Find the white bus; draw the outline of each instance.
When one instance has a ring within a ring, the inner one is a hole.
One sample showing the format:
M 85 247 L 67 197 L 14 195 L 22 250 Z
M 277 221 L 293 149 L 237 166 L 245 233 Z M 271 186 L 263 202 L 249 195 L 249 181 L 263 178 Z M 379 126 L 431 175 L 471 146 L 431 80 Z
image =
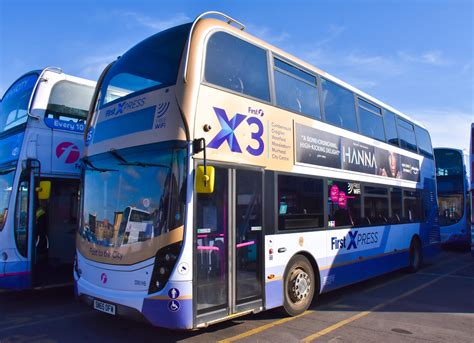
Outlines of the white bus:
M 3 96 L 0 109 L 0 288 L 22 289 L 68 282 L 72 282 L 70 275 L 74 258 L 75 245 L 74 233 L 78 223 L 78 195 L 80 180 L 80 158 L 83 148 L 83 134 L 89 106 L 95 86 L 94 82 L 67 75 L 57 68 L 47 68 L 23 75 L 9 87 Z
M 98 84 L 87 126 L 81 223 L 77 238 L 77 261 L 74 273 L 77 296 L 92 307 L 109 314 L 143 317 L 156 326 L 178 329 L 193 329 L 245 314 L 283 306 L 289 315 L 301 314 L 318 294 L 404 267 L 416 271 L 439 246 L 439 233 L 434 161 L 430 137 L 425 128 L 405 115 L 328 74 L 245 32 L 243 25 L 225 15 L 214 12 L 201 15 L 192 23 L 175 27 L 152 36 L 133 47 L 104 71 Z M 114 218 L 128 206 L 149 212 L 154 234 L 148 239 L 129 244 L 102 245 L 89 230 L 92 213 L 97 221 L 108 221 L 114 228 Z M 128 94 L 118 97 L 108 94 L 116 88 Z M 212 14 L 223 17 L 224 21 L 204 17 Z

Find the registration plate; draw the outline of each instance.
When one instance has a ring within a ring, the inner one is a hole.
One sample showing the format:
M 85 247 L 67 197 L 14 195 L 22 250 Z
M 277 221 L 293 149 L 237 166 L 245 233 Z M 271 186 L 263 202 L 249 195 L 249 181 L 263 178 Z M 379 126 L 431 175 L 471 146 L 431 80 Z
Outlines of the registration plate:
M 94 300 L 93 308 L 97 310 L 108 314 L 115 315 L 116 313 L 116 307 L 115 305 L 106 303 L 98 300 Z

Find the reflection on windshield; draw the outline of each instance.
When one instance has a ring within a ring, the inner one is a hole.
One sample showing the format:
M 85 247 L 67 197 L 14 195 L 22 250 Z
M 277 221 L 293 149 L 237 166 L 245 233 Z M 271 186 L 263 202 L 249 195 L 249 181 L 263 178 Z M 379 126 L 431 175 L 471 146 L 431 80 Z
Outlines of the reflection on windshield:
M 88 241 L 101 246 L 112 247 L 119 247 L 145 241 L 159 236 L 182 225 L 184 218 L 185 180 L 186 171 L 185 167 L 186 149 L 161 149 L 162 144 L 153 144 L 145 146 L 124 149 L 117 152 L 122 158 L 133 163 L 124 163 L 113 154 L 107 153 L 91 158 L 90 163 L 95 167 L 85 169 L 84 204 L 84 215 L 81 235 Z
M 27 122 L 27 116 L 28 106 L 32 91 L 36 83 L 38 76 L 37 74 L 30 74 L 18 80 L 12 87 L 11 86 L 5 94 L 0 105 L 0 133 Z
M 440 225 L 444 226 L 456 224 L 464 215 L 463 194 L 453 194 L 449 195 L 438 195 L 439 209 L 439 217 Z
M 14 169 L 9 169 L 5 170 L 0 170 L 0 230 L 3 229 L 6 219 L 8 211 L 8 206 L 10 198 L 12 191 L 12 187 L 14 176 Z

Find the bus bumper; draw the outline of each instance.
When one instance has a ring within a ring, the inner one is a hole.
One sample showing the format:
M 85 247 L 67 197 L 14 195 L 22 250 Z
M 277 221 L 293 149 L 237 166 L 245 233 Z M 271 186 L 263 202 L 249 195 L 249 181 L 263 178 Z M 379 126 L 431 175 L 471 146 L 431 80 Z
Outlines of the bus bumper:
M 175 282 L 169 281 L 167 285 L 161 292 L 150 295 L 144 292 L 117 291 L 117 290 L 104 289 L 93 284 L 82 278 L 76 278 L 74 289 L 79 300 L 92 307 L 95 299 L 112 304 L 116 306 L 116 315 L 128 317 L 137 320 L 145 320 L 156 326 L 171 329 L 179 329 L 184 330 L 193 328 L 192 284 L 190 281 L 182 282 Z

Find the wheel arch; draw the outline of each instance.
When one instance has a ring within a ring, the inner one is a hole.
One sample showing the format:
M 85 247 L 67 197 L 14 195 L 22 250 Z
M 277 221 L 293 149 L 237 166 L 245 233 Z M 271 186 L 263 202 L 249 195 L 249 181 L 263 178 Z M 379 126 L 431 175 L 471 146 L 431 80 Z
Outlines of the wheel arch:
M 314 295 L 317 296 L 321 293 L 321 276 L 319 267 L 316 260 L 313 255 L 309 252 L 305 250 L 300 250 L 292 255 L 287 264 L 285 268 L 284 274 L 284 278 L 286 276 L 290 263 L 291 260 L 295 257 L 299 255 L 306 257 L 310 263 L 313 269 L 314 274 L 318 283 L 318 290 L 317 294 Z

